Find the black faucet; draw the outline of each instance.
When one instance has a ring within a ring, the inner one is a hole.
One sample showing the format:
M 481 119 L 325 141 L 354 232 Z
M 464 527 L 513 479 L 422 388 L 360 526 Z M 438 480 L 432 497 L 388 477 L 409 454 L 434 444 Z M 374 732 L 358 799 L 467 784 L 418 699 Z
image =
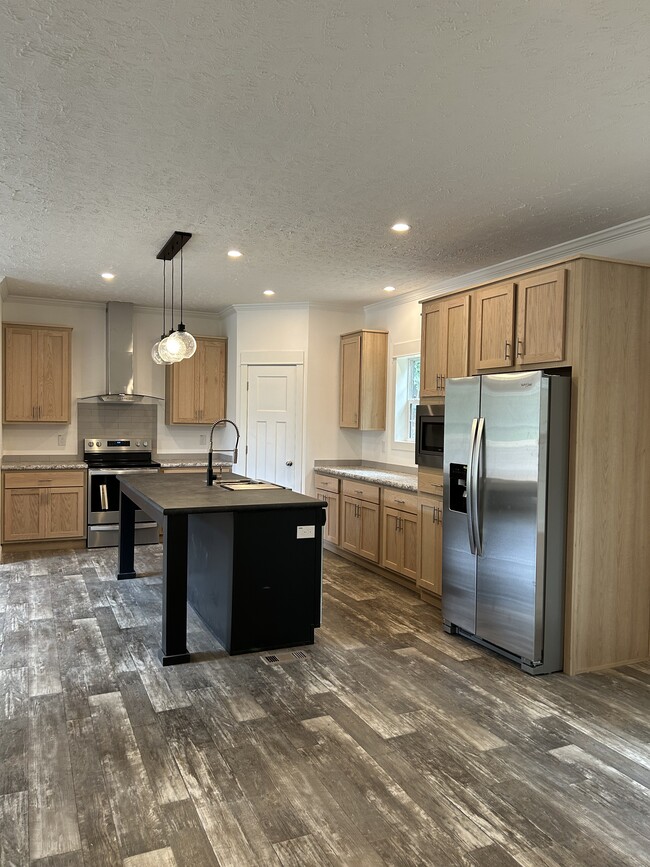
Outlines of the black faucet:
M 234 449 L 222 449 L 219 451 L 232 451 L 233 457 L 233 465 L 237 463 L 238 457 L 238 446 L 240 438 L 240 433 L 236 424 L 231 419 L 223 418 L 215 422 L 212 426 L 210 433 L 208 456 L 207 477 L 206 486 L 212 486 L 214 481 L 213 464 L 213 434 L 216 426 L 228 423 L 234 427 L 237 436 Z

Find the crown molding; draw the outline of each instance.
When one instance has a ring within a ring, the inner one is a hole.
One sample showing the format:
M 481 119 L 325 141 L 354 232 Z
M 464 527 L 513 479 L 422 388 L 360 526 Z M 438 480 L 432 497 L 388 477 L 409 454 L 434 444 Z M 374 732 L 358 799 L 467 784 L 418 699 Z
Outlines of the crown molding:
M 364 307 L 364 311 L 392 308 L 408 302 L 418 302 L 435 296 L 449 293 L 482 283 L 488 283 L 514 273 L 532 270 L 578 255 L 606 243 L 645 233 L 650 233 L 650 215 L 527 254 L 431 284 L 425 289 L 417 290 L 383 301 L 375 302 Z

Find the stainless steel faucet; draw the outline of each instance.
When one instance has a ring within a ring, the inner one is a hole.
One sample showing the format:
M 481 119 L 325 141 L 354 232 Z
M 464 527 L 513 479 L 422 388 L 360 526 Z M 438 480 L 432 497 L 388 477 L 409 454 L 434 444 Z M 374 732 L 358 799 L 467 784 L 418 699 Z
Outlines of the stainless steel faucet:
M 220 449 L 220 451 L 227 452 L 232 452 L 233 456 L 233 465 L 237 463 L 238 457 L 238 447 L 240 439 L 240 433 L 236 423 L 227 418 L 222 418 L 215 422 L 212 426 L 210 433 L 208 456 L 207 478 L 206 485 L 211 487 L 214 481 L 213 464 L 213 436 L 215 428 L 219 425 L 224 425 L 227 423 L 233 426 L 236 432 L 236 441 L 233 449 Z

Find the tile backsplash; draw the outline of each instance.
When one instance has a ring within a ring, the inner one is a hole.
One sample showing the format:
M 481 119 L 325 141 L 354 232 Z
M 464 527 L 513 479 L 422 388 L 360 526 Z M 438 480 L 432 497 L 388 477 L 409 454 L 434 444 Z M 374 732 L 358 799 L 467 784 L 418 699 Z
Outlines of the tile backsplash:
M 83 454 L 83 439 L 100 436 L 104 439 L 121 436 L 132 439 L 145 439 L 150 442 L 151 448 L 155 450 L 155 442 L 157 411 L 156 405 L 133 405 L 90 403 L 78 403 L 78 418 L 79 456 Z

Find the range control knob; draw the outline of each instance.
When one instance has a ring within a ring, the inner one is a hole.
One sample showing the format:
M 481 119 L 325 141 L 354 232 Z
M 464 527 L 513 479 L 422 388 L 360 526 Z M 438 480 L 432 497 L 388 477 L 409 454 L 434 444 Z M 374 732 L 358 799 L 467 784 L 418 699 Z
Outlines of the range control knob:
M 140 441 L 136 441 L 136 447 L 140 447 L 141 444 Z
M 148 442 L 146 441 L 147 440 L 143 441 L 142 446 L 146 448 L 148 446 Z
M 96 443 L 97 448 L 102 446 L 102 442 L 98 440 Z
M 89 448 L 93 448 L 94 446 L 94 440 L 93 442 L 92 440 L 88 442 L 88 446 Z

